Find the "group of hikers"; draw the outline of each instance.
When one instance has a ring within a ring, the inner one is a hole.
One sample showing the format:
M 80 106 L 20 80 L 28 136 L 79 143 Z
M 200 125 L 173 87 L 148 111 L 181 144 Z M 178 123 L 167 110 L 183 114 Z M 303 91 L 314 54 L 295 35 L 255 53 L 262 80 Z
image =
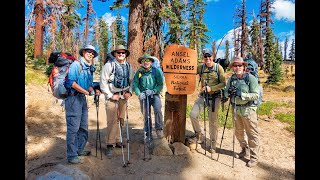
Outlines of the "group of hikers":
M 153 67 L 151 63 L 155 62 L 156 57 L 144 54 L 137 60 L 140 66 L 136 73 L 126 59 L 130 55 L 130 51 L 126 49 L 123 45 L 118 45 L 107 57 L 108 61 L 105 62 L 100 73 L 99 89 L 93 86 L 93 73 L 96 69 L 92 60 L 99 55 L 92 45 L 88 45 L 79 50 L 80 57 L 78 62 L 70 65 L 68 74 L 65 82 L 65 86 L 68 92 L 68 96 L 65 100 L 65 107 L 67 127 L 67 159 L 69 163 L 77 164 L 84 162 L 79 156 L 88 156 L 92 152 L 85 150 L 88 139 L 88 107 L 86 95 L 93 96 L 99 96 L 103 94 L 105 98 L 105 106 L 107 122 L 106 137 L 106 149 L 105 153 L 108 158 L 113 157 L 113 148 L 122 148 L 126 145 L 122 143 L 121 130 L 128 113 L 128 101 L 134 92 L 139 99 L 141 112 L 144 116 L 144 140 L 149 143 L 153 140 L 152 131 L 152 122 L 149 115 L 152 105 L 154 112 L 154 126 L 156 135 L 159 139 L 164 137 L 163 130 L 163 115 L 160 94 L 163 88 L 164 79 L 161 69 Z M 232 105 L 232 111 L 235 127 L 234 135 L 239 141 L 241 148 L 241 152 L 235 155 L 236 158 L 248 158 L 246 165 L 251 168 L 258 163 L 259 135 L 257 124 L 257 105 L 253 102 L 258 99 L 259 93 L 258 80 L 252 75 L 246 72 L 247 63 L 240 56 L 235 56 L 229 64 L 230 69 L 235 73 L 226 81 L 224 68 L 218 63 L 214 62 L 212 51 L 208 49 L 202 50 L 203 64 L 197 66 L 197 72 L 200 76 L 201 87 L 199 91 L 199 95 L 194 104 L 190 113 L 190 117 L 196 142 L 202 144 L 205 138 L 200 126 L 199 121 L 200 112 L 206 107 L 208 107 L 209 131 L 210 137 L 210 150 L 212 154 L 217 150 L 216 145 L 218 130 L 218 114 L 222 99 L 222 95 L 229 98 Z

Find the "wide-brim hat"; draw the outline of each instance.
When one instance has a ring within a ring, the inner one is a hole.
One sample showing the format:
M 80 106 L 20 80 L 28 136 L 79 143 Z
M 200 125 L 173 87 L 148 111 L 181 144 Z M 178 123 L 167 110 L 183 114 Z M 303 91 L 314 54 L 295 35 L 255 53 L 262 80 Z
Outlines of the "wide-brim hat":
M 139 58 L 138 59 L 138 63 L 141 64 L 141 61 L 144 59 L 150 59 L 153 63 L 154 61 L 153 57 L 148 54 L 144 54 Z
M 116 45 L 115 51 L 114 49 L 111 53 L 115 58 L 116 56 L 114 53 L 119 50 L 125 50 L 126 54 L 126 56 L 127 58 L 130 54 L 129 50 L 128 50 L 122 45 L 118 45 L 117 47 Z
M 232 67 L 234 63 L 240 63 L 241 65 L 241 63 L 245 66 L 249 65 L 248 64 L 248 63 L 244 61 L 242 57 L 237 57 L 235 58 L 230 62 L 229 67 L 231 68 Z
M 94 51 L 94 59 L 97 55 L 98 57 L 98 54 L 95 49 L 92 45 L 86 45 L 86 46 L 82 48 L 79 50 L 79 54 L 83 57 L 83 51 L 85 50 L 89 50 L 89 49 Z

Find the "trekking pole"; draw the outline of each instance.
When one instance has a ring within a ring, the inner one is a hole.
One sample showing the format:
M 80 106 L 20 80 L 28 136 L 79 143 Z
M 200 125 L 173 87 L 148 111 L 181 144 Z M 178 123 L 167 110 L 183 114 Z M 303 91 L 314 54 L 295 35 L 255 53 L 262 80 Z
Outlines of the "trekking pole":
M 205 149 L 204 147 L 205 153 L 206 156 L 206 125 L 205 110 L 208 105 L 209 107 L 208 96 L 207 86 L 207 82 L 208 81 L 204 80 L 205 84 L 205 89 L 204 104 L 204 131 L 205 137 L 204 141 Z
M 233 162 L 232 169 L 234 167 L 234 163 L 235 153 L 234 149 L 235 143 L 235 129 L 236 115 L 236 95 L 234 95 L 234 120 L 233 127 L 234 125 L 233 138 Z
M 226 125 L 227 121 L 227 119 L 228 115 L 231 102 L 231 100 L 229 100 L 229 102 L 226 116 L 223 130 L 221 139 L 220 146 L 218 154 L 217 161 L 218 161 L 221 149 L 222 145 L 223 138 Z
M 100 134 L 99 125 L 99 118 L 98 120 L 99 114 L 98 115 L 99 111 L 99 97 L 100 96 L 96 95 L 94 97 L 94 103 L 96 104 L 97 116 L 97 126 L 96 141 L 96 158 L 97 156 L 97 150 L 98 142 L 97 142 L 99 138 L 100 150 L 101 159 L 102 161 L 102 157 L 101 142 Z
M 129 134 L 128 119 L 128 99 L 126 102 L 126 123 L 127 137 L 127 155 L 128 153 L 127 165 L 130 164 L 131 164 L 130 161 L 130 150 L 129 146 L 130 148 L 129 143 L 130 145 L 129 140 Z
M 147 150 L 145 150 L 146 148 L 146 137 L 145 128 L 146 130 L 145 124 L 146 116 L 145 109 L 146 111 L 145 106 L 145 104 L 146 102 L 144 98 L 142 101 L 143 105 L 142 103 L 143 109 L 143 115 L 144 123 L 143 134 L 144 148 L 144 156 L 143 160 L 147 160 L 146 159 L 145 151 Z
M 146 96 L 147 102 L 146 100 L 147 104 L 147 117 L 148 129 L 149 137 L 148 135 L 149 143 L 148 141 L 149 146 L 148 148 L 149 156 L 149 160 L 151 160 L 151 131 L 150 124 L 151 122 L 150 117 L 151 119 L 150 113 L 149 100 L 148 96 Z
M 123 165 L 124 163 L 123 167 L 126 167 L 125 159 L 124 158 L 123 144 L 122 133 L 120 120 L 120 116 L 119 103 L 119 99 L 116 103 L 117 115 L 118 124 L 120 137 L 120 141 L 122 153 Z

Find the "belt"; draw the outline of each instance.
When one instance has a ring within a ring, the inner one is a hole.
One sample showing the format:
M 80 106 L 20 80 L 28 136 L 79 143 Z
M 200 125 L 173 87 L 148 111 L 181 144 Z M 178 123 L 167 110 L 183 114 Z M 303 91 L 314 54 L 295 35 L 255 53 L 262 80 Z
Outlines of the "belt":
M 250 101 L 244 104 L 236 104 L 236 106 L 245 107 L 252 106 L 250 105 L 254 104 L 254 101 Z M 232 103 L 231 101 L 231 103 L 234 107 L 235 103 Z
M 69 93 L 69 96 L 84 95 L 83 93 L 79 93 L 77 90 L 75 93 Z

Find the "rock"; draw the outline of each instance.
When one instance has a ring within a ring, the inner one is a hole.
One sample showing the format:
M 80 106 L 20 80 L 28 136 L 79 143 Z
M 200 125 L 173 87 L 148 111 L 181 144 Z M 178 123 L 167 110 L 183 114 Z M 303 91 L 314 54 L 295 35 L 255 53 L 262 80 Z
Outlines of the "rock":
M 288 86 L 284 88 L 284 91 L 287 92 L 295 92 L 295 86 Z
M 190 148 L 184 145 L 184 144 L 180 142 L 176 142 L 172 144 L 174 148 L 174 155 L 181 155 L 188 154 L 190 152 Z
M 153 155 L 160 156 L 168 156 L 173 155 L 173 153 L 166 139 L 167 138 L 163 138 L 159 139 L 154 139 L 154 144 Z
M 81 170 L 68 167 L 65 166 L 61 164 L 57 164 L 53 169 L 55 170 L 49 172 L 45 175 L 40 177 L 36 179 L 38 180 L 75 180 L 73 179 L 82 180 L 91 180 L 91 179 L 88 175 L 84 174 Z

